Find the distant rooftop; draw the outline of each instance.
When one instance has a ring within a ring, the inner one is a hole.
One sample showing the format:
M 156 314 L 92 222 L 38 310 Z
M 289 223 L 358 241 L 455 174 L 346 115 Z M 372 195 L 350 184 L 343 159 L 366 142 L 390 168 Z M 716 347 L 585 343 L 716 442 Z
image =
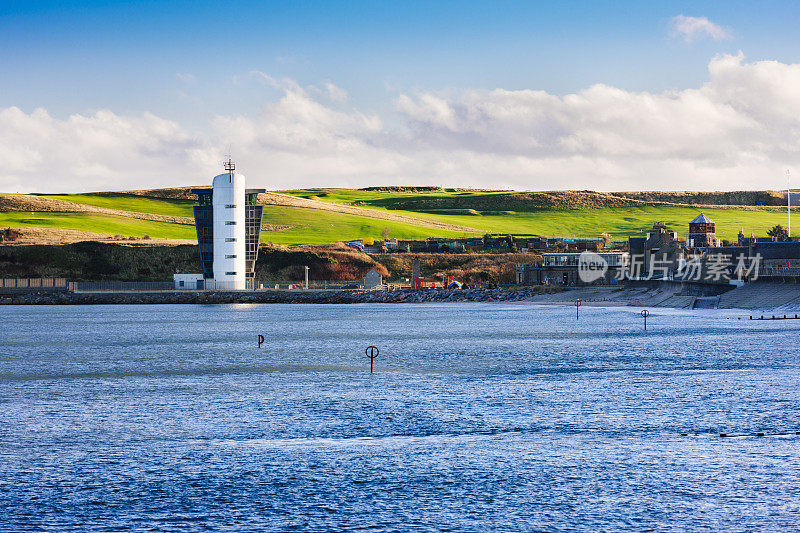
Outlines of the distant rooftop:
M 690 222 L 691 223 L 713 223 L 715 222 L 706 216 L 705 216 L 703 212 L 701 212 L 697 217 Z

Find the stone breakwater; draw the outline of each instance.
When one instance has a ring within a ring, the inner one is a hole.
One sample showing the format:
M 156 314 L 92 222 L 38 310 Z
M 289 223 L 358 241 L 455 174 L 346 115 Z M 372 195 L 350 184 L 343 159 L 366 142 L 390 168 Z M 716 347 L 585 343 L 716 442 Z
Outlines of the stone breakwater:
M 0 295 L 0 304 L 13 305 L 149 304 L 219 304 L 242 303 L 306 303 L 329 304 L 364 303 L 405 303 L 452 302 L 524 301 L 543 294 L 543 290 L 533 287 L 525 288 L 456 290 L 382 291 L 264 291 L 232 292 L 220 291 L 211 292 L 201 291 L 124 292 L 97 292 L 89 293 L 30 291 Z

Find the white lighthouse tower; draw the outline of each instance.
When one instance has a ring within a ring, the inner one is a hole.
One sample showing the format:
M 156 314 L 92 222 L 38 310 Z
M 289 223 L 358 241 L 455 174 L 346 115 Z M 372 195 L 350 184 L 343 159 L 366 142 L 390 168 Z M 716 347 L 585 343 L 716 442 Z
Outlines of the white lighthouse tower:
M 245 265 L 245 177 L 235 172 L 235 165 L 229 158 L 223 166 L 227 172 L 214 177 L 212 185 L 213 195 L 213 278 L 217 289 L 232 290 L 244 290 L 246 286 Z
M 194 211 L 200 257 L 203 271 L 201 279 L 189 282 L 207 290 L 240 290 L 253 289 L 263 213 L 263 206 L 258 204 L 258 194 L 265 193 L 265 189 L 246 189 L 244 176 L 235 172 L 235 166 L 230 157 L 224 164 L 225 173 L 215 176 L 211 188 L 197 188 L 190 191 L 198 197 Z M 185 286 L 186 280 L 176 279 L 176 285 Z

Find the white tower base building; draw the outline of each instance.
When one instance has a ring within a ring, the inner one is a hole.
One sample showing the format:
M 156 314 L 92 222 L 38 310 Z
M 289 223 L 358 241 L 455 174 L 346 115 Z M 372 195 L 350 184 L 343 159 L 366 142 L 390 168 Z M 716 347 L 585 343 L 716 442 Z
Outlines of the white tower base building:
M 245 189 L 245 176 L 235 173 L 235 165 L 230 160 L 224 164 L 227 172 L 214 177 L 211 189 L 193 189 L 192 192 L 198 196 L 198 204 L 194 207 L 199 249 L 203 268 L 205 289 L 213 290 L 244 290 L 254 288 L 254 270 L 258 249 L 263 211 L 263 207 L 257 204 L 257 195 L 265 189 Z

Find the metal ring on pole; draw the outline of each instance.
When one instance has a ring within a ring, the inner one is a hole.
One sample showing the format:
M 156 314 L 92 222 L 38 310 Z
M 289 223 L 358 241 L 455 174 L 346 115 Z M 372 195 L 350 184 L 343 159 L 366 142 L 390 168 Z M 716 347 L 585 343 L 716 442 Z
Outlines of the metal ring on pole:
M 379 349 L 375 346 L 368 346 L 365 351 L 365 353 L 370 360 L 370 373 L 373 373 L 373 364 L 374 360 L 380 353 Z

